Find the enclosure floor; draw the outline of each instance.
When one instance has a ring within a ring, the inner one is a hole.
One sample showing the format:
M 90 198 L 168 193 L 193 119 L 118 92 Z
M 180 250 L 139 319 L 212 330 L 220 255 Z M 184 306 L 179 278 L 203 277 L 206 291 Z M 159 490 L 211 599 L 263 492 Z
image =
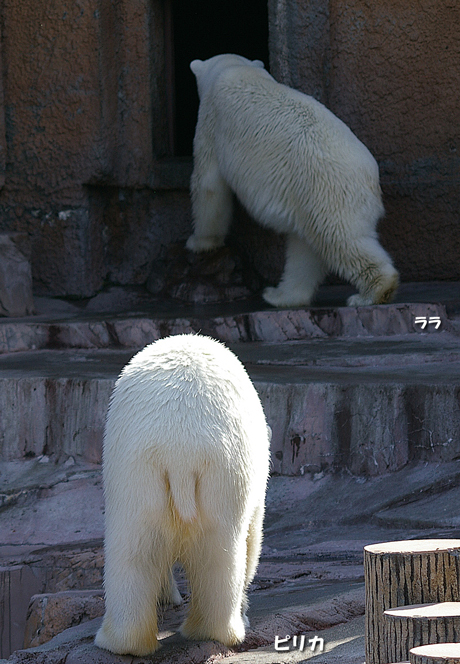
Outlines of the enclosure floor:
M 460 537 L 459 391 L 460 387 L 460 284 L 403 284 L 393 305 L 355 309 L 343 307 L 350 288 L 338 286 L 321 288 L 313 308 L 284 311 L 271 309 L 256 298 L 242 302 L 194 306 L 155 301 L 140 288 L 111 288 L 91 300 L 79 303 L 43 298 L 36 299 L 37 315 L 23 319 L 0 319 L 0 607 L 0 629 L 3 657 L 20 647 L 30 595 L 38 592 L 101 587 L 103 522 L 104 512 L 100 459 L 103 424 L 110 391 L 121 368 L 140 347 L 163 335 L 199 331 L 219 337 L 241 358 L 258 389 L 273 430 L 272 475 L 268 486 L 264 544 L 258 573 L 249 591 L 251 630 L 241 652 L 232 653 L 218 644 L 192 644 L 176 635 L 185 608 L 165 609 L 161 630 L 162 648 L 150 662 L 198 662 L 225 655 L 227 663 L 300 662 L 312 657 L 320 664 L 360 664 L 364 661 L 363 584 L 362 549 L 366 544 L 410 538 Z M 92 641 L 100 618 L 74 627 L 35 649 L 37 660 L 110 663 L 121 660 L 94 648 Z M 326 652 L 274 651 L 274 634 L 284 638 L 288 634 L 320 635 L 325 640 Z M 30 651 L 18 651 L 10 658 L 13 663 L 34 661 Z M 179 569 L 179 585 L 186 595 L 186 583 Z M 424 329 L 414 321 L 418 316 L 428 320 Z M 440 319 L 439 328 L 429 318 Z

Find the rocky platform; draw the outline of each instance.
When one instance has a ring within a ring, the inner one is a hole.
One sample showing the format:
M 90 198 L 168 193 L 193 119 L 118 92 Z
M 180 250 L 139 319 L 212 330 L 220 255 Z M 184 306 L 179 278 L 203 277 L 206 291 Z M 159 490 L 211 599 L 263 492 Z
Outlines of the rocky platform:
M 29 599 L 33 594 L 90 591 L 100 596 L 102 573 L 103 504 L 100 471 L 102 430 L 109 395 L 119 370 L 140 347 L 166 334 L 200 331 L 225 341 L 243 360 L 258 389 L 273 430 L 271 479 L 268 491 L 264 549 L 258 575 L 250 593 L 252 630 L 240 653 L 230 653 L 217 644 L 189 644 L 175 634 L 184 609 L 166 609 L 163 625 L 164 646 L 152 661 L 207 662 L 225 657 L 230 662 L 289 662 L 313 656 L 320 662 L 362 662 L 362 624 L 356 616 L 363 611 L 362 578 L 362 546 L 372 542 L 432 536 L 458 537 L 460 507 L 457 496 L 460 479 L 460 284 L 403 286 L 396 304 L 356 309 L 341 306 L 349 292 L 340 286 L 322 290 L 317 308 L 283 311 L 270 310 L 254 300 L 223 306 L 186 307 L 154 302 L 138 291 L 113 289 L 86 303 L 36 300 L 37 316 L 0 322 L 0 658 L 22 648 Z M 87 662 L 142 661 L 109 656 L 90 645 L 98 620 L 89 609 L 73 615 L 74 626 L 46 643 L 33 641 L 43 629 L 36 617 L 48 600 L 40 599 L 27 624 L 34 649 L 13 653 L 11 662 Z M 304 633 L 327 629 L 328 653 L 275 652 L 274 637 Z
M 397 472 L 367 479 L 343 473 L 272 477 L 268 487 L 264 545 L 258 572 L 249 592 L 251 629 L 243 646 L 233 651 L 215 643 L 186 642 L 176 633 L 186 607 L 163 608 L 160 629 L 162 648 L 151 658 L 116 657 L 95 647 L 92 642 L 103 612 L 102 573 L 103 499 L 99 468 L 77 463 L 71 466 L 26 460 L 21 473 L 13 461 L 9 481 L 3 480 L 2 491 L 12 496 L 12 488 L 22 486 L 22 497 L 0 512 L 2 606 L 12 610 L 2 618 L 4 658 L 8 648 L 15 651 L 8 659 L 9 664 L 30 663 L 68 663 L 163 662 L 214 662 L 224 658 L 230 662 L 300 662 L 311 656 L 323 664 L 339 661 L 346 664 L 362 664 L 364 623 L 360 618 L 364 611 L 362 548 L 368 543 L 406 539 L 460 536 L 460 462 L 412 464 Z M 298 651 L 291 643 L 287 654 L 275 650 L 275 638 L 295 635 L 324 638 L 325 652 Z M 178 569 L 179 586 L 185 599 L 189 596 L 185 580 Z M 25 627 L 30 595 L 45 592 L 36 598 Z M 23 650 L 24 632 L 30 648 Z
M 119 371 L 136 351 L 159 337 L 171 334 L 202 332 L 222 340 L 240 356 L 257 387 L 273 430 L 272 450 L 273 472 L 294 474 L 346 467 L 355 474 L 378 474 L 403 467 L 410 460 L 449 461 L 460 454 L 459 441 L 460 408 L 457 393 L 460 382 L 460 284 L 432 285 L 405 287 L 414 300 L 437 295 L 441 301 L 401 303 L 377 307 L 349 308 L 325 303 L 345 300 L 348 288 L 332 287 L 324 290 L 316 308 L 287 310 L 263 309 L 255 299 L 229 305 L 181 306 L 147 300 L 142 292 L 113 289 L 81 306 L 61 301 L 37 300 L 39 315 L 18 320 L 0 319 L 0 461 L 42 456 L 76 456 L 91 462 L 100 462 L 103 425 L 109 397 Z

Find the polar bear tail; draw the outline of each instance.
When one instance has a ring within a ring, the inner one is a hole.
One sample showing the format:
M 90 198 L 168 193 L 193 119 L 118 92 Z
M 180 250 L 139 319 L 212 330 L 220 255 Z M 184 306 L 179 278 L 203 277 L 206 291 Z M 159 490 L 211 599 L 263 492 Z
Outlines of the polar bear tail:
M 197 518 L 196 491 L 197 478 L 192 472 L 182 471 L 181 470 L 169 469 L 167 473 L 167 483 L 169 487 L 169 494 L 173 513 L 185 522 L 191 522 Z

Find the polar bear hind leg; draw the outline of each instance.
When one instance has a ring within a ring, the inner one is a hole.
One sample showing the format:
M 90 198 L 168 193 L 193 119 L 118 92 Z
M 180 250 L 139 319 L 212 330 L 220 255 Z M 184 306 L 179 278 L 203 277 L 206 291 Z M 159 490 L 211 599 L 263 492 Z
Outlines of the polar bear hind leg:
M 198 175 L 198 169 L 195 167 L 191 182 L 191 189 L 194 233 L 188 239 L 186 246 L 190 251 L 199 252 L 211 250 L 223 246 L 232 219 L 233 195 L 231 190 L 219 172 L 217 163 L 213 160 L 207 164 L 207 168 L 203 175 Z
M 277 287 L 269 287 L 264 290 L 263 297 L 270 305 L 283 307 L 309 305 L 318 286 L 325 276 L 327 269 L 325 263 L 304 239 L 294 234 L 288 234 L 287 239 L 285 268 L 280 282 Z
M 157 632 L 157 600 L 166 581 L 162 576 L 162 565 L 158 563 L 158 547 L 155 547 L 155 567 L 149 556 L 140 553 L 134 556 L 127 550 L 106 561 L 105 591 L 106 599 L 106 611 L 102 625 L 96 635 L 95 644 L 116 654 L 129 654 L 139 656 L 144 656 L 154 652 L 158 649 Z
M 245 589 L 247 589 L 254 578 L 257 568 L 262 546 L 264 509 L 264 505 L 260 504 L 256 508 L 250 522 L 246 542 L 246 564 Z M 248 607 L 246 596 L 244 595 L 242 607 L 242 616 L 246 629 L 250 626 L 249 620 L 246 614 Z
M 259 560 L 262 544 L 264 509 L 263 503 L 257 507 L 250 522 L 246 542 L 247 547 L 246 564 L 246 569 L 245 586 L 248 587 L 255 575 Z
M 114 653 L 142 656 L 152 653 L 158 648 L 157 633 L 157 606 L 162 599 L 179 600 L 179 594 L 171 573 L 174 557 L 172 541 L 161 520 L 161 514 L 166 503 L 161 474 L 156 472 L 151 477 L 151 492 L 140 491 L 136 495 L 126 487 L 119 487 L 119 502 L 107 501 L 106 520 L 104 586 L 106 609 L 102 625 L 96 636 L 95 644 Z M 113 475 L 105 487 L 111 488 L 113 484 Z
M 228 646 L 232 646 L 242 642 L 245 635 L 245 624 L 242 616 L 245 590 L 246 552 L 245 532 L 236 538 L 223 523 L 219 526 L 215 525 L 194 543 L 193 547 L 183 564 L 191 587 L 191 602 L 187 617 L 180 629 L 182 635 L 186 638 L 197 640 L 216 640 Z
M 376 237 L 368 236 L 355 241 L 345 237 L 340 244 L 336 241 L 337 251 L 331 251 L 331 246 L 327 247 L 323 259 L 303 238 L 289 233 L 287 240 L 285 268 L 280 283 L 276 288 L 270 287 L 264 290 L 263 297 L 270 305 L 282 307 L 309 305 L 317 288 L 329 270 L 334 272 L 357 287 L 359 293 L 350 297 L 347 301 L 348 306 L 366 306 L 376 304 L 385 304 L 391 302 L 399 284 L 399 276 L 387 253 L 379 243 Z
M 376 237 L 368 236 L 353 242 L 349 241 L 344 243 L 341 250 L 340 264 L 331 266 L 334 271 L 357 287 L 359 293 L 348 298 L 347 302 L 348 306 L 367 306 L 377 304 L 386 304 L 392 301 L 399 284 L 399 276 L 397 271 L 394 267 L 388 254 L 379 243 Z

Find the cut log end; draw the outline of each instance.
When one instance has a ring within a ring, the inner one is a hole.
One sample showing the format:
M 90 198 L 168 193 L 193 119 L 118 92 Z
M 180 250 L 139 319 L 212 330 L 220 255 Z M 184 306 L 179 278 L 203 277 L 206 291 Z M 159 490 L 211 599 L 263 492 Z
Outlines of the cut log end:
M 443 644 L 437 644 L 425 645 L 413 648 L 410 652 L 410 664 L 460 664 L 460 643 L 445 643 Z
M 440 551 L 447 551 L 455 549 L 460 549 L 460 539 L 426 539 L 422 540 L 410 540 L 398 541 L 374 544 L 365 546 L 364 551 L 373 554 L 393 554 L 428 553 Z
M 460 638 L 460 602 L 444 602 L 432 604 L 407 606 L 385 611 L 385 635 L 388 657 L 395 661 L 401 661 L 409 658 L 409 651 L 413 648 L 424 644 L 458 642 Z
M 425 643 L 440 643 L 460 640 L 460 617 L 455 604 L 460 601 L 460 539 L 400 541 L 369 545 L 364 548 L 364 559 L 366 594 L 366 664 L 385 664 L 390 661 L 407 660 L 410 648 Z M 454 613 L 438 618 L 413 618 L 384 614 L 385 611 L 400 611 L 421 604 L 447 604 L 446 610 Z
M 439 603 L 417 604 L 404 606 L 386 610 L 384 612 L 385 616 L 390 616 L 395 618 L 408 619 L 415 619 L 419 618 L 424 619 L 431 619 L 436 620 L 437 618 L 460 617 L 460 602 L 441 602 Z

